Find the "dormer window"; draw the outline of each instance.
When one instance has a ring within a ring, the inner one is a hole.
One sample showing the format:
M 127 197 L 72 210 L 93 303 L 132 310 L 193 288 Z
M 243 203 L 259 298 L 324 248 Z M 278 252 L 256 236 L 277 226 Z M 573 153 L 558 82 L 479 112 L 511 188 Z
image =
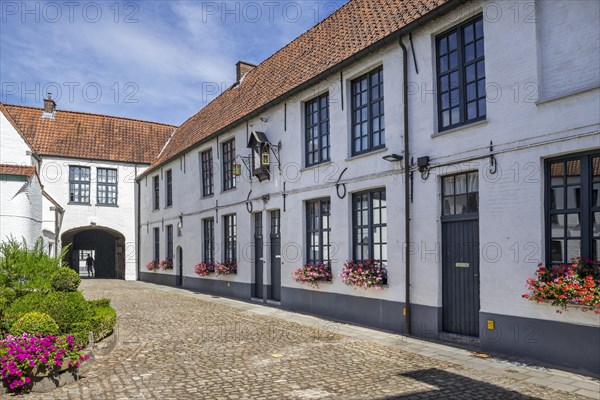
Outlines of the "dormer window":
M 248 148 L 251 148 L 252 152 L 252 175 L 258 178 L 260 182 L 270 179 L 270 154 L 269 152 L 270 144 L 266 136 L 263 132 L 252 131 L 248 144 Z

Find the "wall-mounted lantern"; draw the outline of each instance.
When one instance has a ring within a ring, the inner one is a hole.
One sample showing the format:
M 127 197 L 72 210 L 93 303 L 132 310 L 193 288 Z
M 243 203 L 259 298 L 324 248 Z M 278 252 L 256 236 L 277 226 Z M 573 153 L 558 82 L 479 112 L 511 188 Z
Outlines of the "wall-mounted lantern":
M 270 156 L 269 152 L 270 144 L 264 132 L 252 131 L 248 143 L 247 147 L 251 149 L 252 153 L 252 175 L 257 177 L 260 182 L 270 179 Z

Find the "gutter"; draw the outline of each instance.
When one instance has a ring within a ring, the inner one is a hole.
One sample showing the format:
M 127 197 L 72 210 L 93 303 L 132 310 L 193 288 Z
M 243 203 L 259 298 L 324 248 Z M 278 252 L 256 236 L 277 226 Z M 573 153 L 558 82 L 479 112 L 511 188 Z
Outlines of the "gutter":
M 402 51 L 403 75 L 403 91 L 402 95 L 403 103 L 403 122 L 404 144 L 404 205 L 405 211 L 404 215 L 405 233 L 405 306 L 404 310 L 405 322 L 405 331 L 406 335 L 411 335 L 410 319 L 411 315 L 410 310 L 410 222 L 410 182 L 411 174 L 410 170 L 409 149 L 408 99 L 408 70 L 407 50 L 403 42 L 401 36 L 398 41 Z
M 337 73 L 357 61 L 382 48 L 386 45 L 397 41 L 403 36 L 426 24 L 436 18 L 469 1 L 470 0 L 449 0 L 421 17 L 402 27 L 396 31 L 352 55 L 352 56 L 333 66 L 275 99 L 272 100 L 243 117 L 220 129 L 200 140 L 193 145 L 182 150 L 165 160 L 159 163 L 155 166 L 144 171 L 138 178 L 139 179 L 152 172 L 176 158 L 228 131 L 235 127 L 258 116 L 265 111 L 295 95 L 320 82 L 329 76 Z
M 140 250 L 141 220 L 140 222 L 141 214 L 141 180 L 136 178 L 137 197 L 136 214 L 136 228 L 137 232 L 136 239 L 136 280 L 140 280 Z M 135 174 L 137 178 L 138 167 L 139 166 L 135 165 Z

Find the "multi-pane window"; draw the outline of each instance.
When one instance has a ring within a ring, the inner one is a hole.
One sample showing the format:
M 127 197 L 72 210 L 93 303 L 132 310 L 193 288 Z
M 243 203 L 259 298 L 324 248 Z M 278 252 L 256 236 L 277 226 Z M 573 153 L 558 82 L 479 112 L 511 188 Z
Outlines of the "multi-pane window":
M 69 202 L 73 203 L 90 204 L 90 168 L 88 167 L 70 166 L 69 171 Z
M 160 233 L 159 228 L 155 228 L 153 229 L 154 237 L 154 251 L 153 249 L 154 255 L 154 260 L 159 260 L 160 258 Z
M 330 235 L 331 231 L 330 222 L 330 199 L 320 199 L 318 200 L 307 201 L 306 205 L 307 219 L 307 236 L 306 240 L 307 246 L 307 262 L 312 263 L 326 263 L 330 262 Z
M 224 261 L 237 261 L 237 254 L 236 250 L 237 242 L 237 230 L 236 215 L 234 214 L 223 216 L 224 227 L 223 225 L 224 233 Z
M 442 181 L 443 211 L 443 215 L 457 215 L 474 213 L 478 213 L 479 199 L 478 190 L 479 180 L 477 172 L 468 172 L 444 177 Z
M 328 93 L 326 93 L 305 103 L 306 145 L 306 166 L 312 166 L 330 159 L 329 152 L 330 147 L 329 136 L 329 100 Z
M 356 79 L 351 82 L 352 114 L 352 154 L 355 155 L 370 151 L 385 146 L 384 94 L 383 79 L 383 68 L 380 67 Z
M 159 181 L 159 177 L 158 175 L 153 177 L 153 192 L 154 196 L 153 197 L 153 207 L 154 211 L 159 209 L 160 201 L 160 192 Z
M 236 187 L 236 179 L 234 174 L 235 152 L 235 138 L 230 140 L 222 144 L 223 153 L 223 191 L 232 189 Z
M 167 170 L 166 173 L 165 185 L 166 187 L 166 202 L 165 206 L 168 207 L 172 206 L 173 197 L 172 196 L 172 170 Z
M 354 194 L 352 199 L 353 205 L 353 256 L 354 260 L 363 260 L 372 259 L 380 261 L 384 263 L 387 261 L 387 224 L 386 193 L 385 189 L 377 189 Z
M 572 156 L 547 162 L 546 167 L 546 227 L 547 259 L 552 263 L 565 263 L 576 257 L 600 261 L 600 153 Z
M 483 18 L 479 16 L 466 22 L 439 36 L 436 41 L 437 49 L 438 120 L 440 131 L 471 122 L 484 119 L 486 115 L 486 101 Z
M 167 225 L 166 228 L 166 258 L 169 259 L 173 259 L 173 225 Z
M 104 205 L 117 205 L 117 189 L 118 185 L 117 176 L 117 170 L 115 169 L 97 168 L 97 203 Z
M 214 261 L 215 250 L 214 247 L 214 218 L 207 218 L 203 220 L 203 239 L 204 237 L 203 246 L 203 262 Z
M 214 192 L 213 171 L 213 167 L 212 148 L 201 153 L 202 179 L 202 193 L 203 197 L 212 196 Z

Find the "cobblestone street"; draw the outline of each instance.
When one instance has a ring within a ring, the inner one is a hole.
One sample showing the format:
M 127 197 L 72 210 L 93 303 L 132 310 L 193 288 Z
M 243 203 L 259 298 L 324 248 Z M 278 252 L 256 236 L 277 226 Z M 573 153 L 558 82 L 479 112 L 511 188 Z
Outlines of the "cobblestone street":
M 593 397 L 598 392 L 597 381 L 558 371 L 536 369 L 476 357 L 465 351 L 366 329 L 339 324 L 250 304 L 141 283 L 109 280 L 85 280 L 81 286 L 87 298 L 109 297 L 118 312 L 118 328 L 113 349 L 99 349 L 92 360 L 82 368 L 83 379 L 49 393 L 26 395 L 31 399 L 347 399 L 574 399 Z

